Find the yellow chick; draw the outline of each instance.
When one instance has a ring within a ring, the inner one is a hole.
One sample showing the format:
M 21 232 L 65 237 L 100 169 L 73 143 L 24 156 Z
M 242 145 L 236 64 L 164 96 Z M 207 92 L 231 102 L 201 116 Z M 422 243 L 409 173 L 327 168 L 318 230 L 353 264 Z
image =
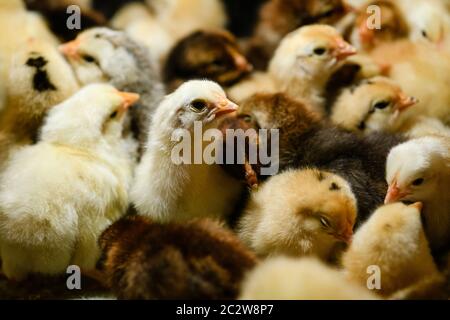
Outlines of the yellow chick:
M 327 266 L 315 259 L 309 258 L 296 259 L 284 257 L 269 258 L 263 262 L 248 274 L 242 285 L 240 299 L 245 300 L 376 300 L 377 296 L 372 294 L 365 288 L 349 281 L 345 277 L 342 273 Z
M 23 148 L 12 156 L 7 167 L 0 177 L 0 250 L 3 272 L 9 279 L 21 280 L 31 273 L 50 275 L 65 273 L 67 265 L 76 265 L 87 271 L 94 269 L 100 251 L 96 240 L 103 230 L 124 214 L 128 204 L 128 190 L 131 178 L 131 162 L 122 151 L 120 143 L 123 117 L 127 109 L 138 99 L 138 94 L 122 93 L 109 85 L 95 84 L 86 87 L 50 111 L 37 144 Z
M 335 28 L 325 25 L 311 25 L 302 27 L 290 33 L 283 39 L 269 65 L 269 69 L 264 78 L 268 78 L 263 82 L 261 73 L 256 75 L 258 85 L 252 85 L 247 82 L 255 82 L 252 78 L 237 85 L 245 86 L 247 90 L 232 88 L 231 97 L 235 98 L 235 90 L 239 90 L 238 102 L 258 92 L 267 92 L 282 91 L 295 98 L 299 97 L 307 101 L 315 109 L 322 112 L 325 104 L 324 97 L 325 86 L 333 73 L 340 67 L 347 57 L 356 54 L 356 50 L 342 38 Z
M 355 198 L 348 183 L 340 177 L 330 173 L 312 169 L 287 171 L 271 178 L 256 191 L 252 195 L 241 219 L 238 224 L 238 233 L 241 239 L 260 256 L 267 256 L 283 254 L 293 256 L 315 255 L 325 260 L 329 260 L 333 258 L 334 251 L 339 243 L 350 243 L 357 214 Z
M 343 255 L 343 265 L 347 273 L 348 278 L 366 287 L 371 276 L 378 277 L 374 272 L 379 272 L 379 288 L 374 280 L 375 292 L 387 297 L 398 290 L 403 289 L 418 282 L 427 276 L 438 273 L 422 226 L 421 215 L 422 203 L 407 205 L 400 203 L 397 203 L 382 207 L 375 211 L 369 220 L 356 232 L 349 250 Z
M 448 88 L 450 84 L 450 54 L 435 50 L 428 45 L 424 44 L 410 42 L 406 40 L 394 42 L 381 45 L 373 50 L 371 54 L 376 62 L 390 65 L 389 77 L 397 83 L 404 91 L 408 95 L 416 97 L 419 101 L 416 106 L 406 111 L 404 115 L 425 116 L 434 117 L 442 120 L 445 125 L 450 124 L 450 92 Z

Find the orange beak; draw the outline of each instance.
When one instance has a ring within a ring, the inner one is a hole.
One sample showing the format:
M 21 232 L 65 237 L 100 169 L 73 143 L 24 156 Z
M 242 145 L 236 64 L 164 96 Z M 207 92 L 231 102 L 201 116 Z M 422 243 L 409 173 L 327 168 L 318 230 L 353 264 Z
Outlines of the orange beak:
M 395 181 L 389 186 L 384 202 L 385 204 L 389 204 L 395 202 L 396 202 L 402 199 L 409 194 L 405 192 L 401 192 L 400 188 L 398 186 L 396 181 Z
M 402 93 L 400 96 L 397 107 L 397 111 L 398 110 L 401 112 L 418 103 L 418 100 L 414 97 L 410 96 L 406 96 L 406 95 Z
M 335 51 L 334 55 L 338 61 L 341 61 L 348 57 L 356 54 L 357 52 L 357 50 L 351 45 L 342 39 L 338 41 L 338 45 L 336 50 Z
M 347 244 L 351 244 L 352 239 L 353 235 L 353 231 L 352 228 L 348 228 L 346 231 L 340 234 L 336 234 L 335 236 L 338 240 L 342 241 Z
M 80 43 L 80 40 L 76 39 L 75 40 L 68 42 L 59 46 L 59 51 L 67 57 L 70 58 L 75 59 L 79 59 L 80 57 L 78 51 Z
M 230 48 L 231 54 L 234 60 L 234 62 L 238 70 L 242 72 L 249 72 L 253 71 L 253 67 L 241 53 L 237 52 L 234 48 Z
M 140 99 L 140 95 L 135 93 L 125 92 L 120 92 L 119 90 L 118 95 L 123 99 L 123 103 L 120 109 L 123 112 L 125 112 Z
M 234 103 L 227 99 L 224 99 L 218 104 L 213 112 L 216 118 L 220 117 L 227 114 L 232 113 L 238 110 L 238 106 Z

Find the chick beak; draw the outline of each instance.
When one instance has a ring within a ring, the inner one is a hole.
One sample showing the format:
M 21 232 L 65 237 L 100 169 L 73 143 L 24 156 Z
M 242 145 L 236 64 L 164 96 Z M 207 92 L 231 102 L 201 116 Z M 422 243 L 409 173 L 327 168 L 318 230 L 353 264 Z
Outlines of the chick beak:
M 350 245 L 352 240 L 353 234 L 353 232 L 351 228 L 350 228 L 345 231 L 345 232 L 337 234 L 335 234 L 335 238 L 347 244 L 348 245 Z
M 418 103 L 418 101 L 415 97 L 409 96 L 402 94 L 401 93 L 397 109 L 401 112 Z
M 423 207 L 423 203 L 421 202 L 417 202 L 410 205 L 410 206 L 417 209 L 420 213 L 422 211 Z
M 400 200 L 406 196 L 407 194 L 406 192 L 402 192 L 398 186 L 396 181 L 395 181 L 389 186 L 384 202 L 386 204 L 388 204 L 399 201 Z
M 69 58 L 75 59 L 79 59 L 80 57 L 78 50 L 79 48 L 80 42 L 81 41 L 76 39 L 76 40 L 71 41 L 66 43 L 59 46 L 59 51 L 64 55 Z
M 124 113 L 133 105 L 140 99 L 140 95 L 135 93 L 125 92 L 121 92 L 119 91 L 118 93 L 121 98 L 123 99 L 123 103 L 120 109 L 120 113 Z
M 245 57 L 241 54 L 235 50 L 233 50 L 232 49 L 231 54 L 234 60 L 234 62 L 238 70 L 238 71 L 246 73 L 253 71 L 253 65 L 249 63 Z
M 335 58 L 339 61 L 341 61 L 348 57 L 356 54 L 357 52 L 357 50 L 351 45 L 345 41 L 341 40 L 338 43 L 337 49 L 335 51 Z
M 212 113 L 215 117 L 216 118 L 220 117 L 227 114 L 232 113 L 238 110 L 238 106 L 234 103 L 227 99 L 225 99 L 216 105 Z

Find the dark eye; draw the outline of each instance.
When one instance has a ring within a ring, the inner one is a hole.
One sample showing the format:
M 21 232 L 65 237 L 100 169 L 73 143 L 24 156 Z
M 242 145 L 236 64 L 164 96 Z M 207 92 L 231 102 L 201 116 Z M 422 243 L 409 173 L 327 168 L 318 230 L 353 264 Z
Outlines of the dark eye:
M 419 178 L 419 179 L 414 180 L 412 184 L 415 186 L 419 186 L 423 184 L 424 183 L 424 179 L 423 178 Z
M 97 63 L 96 57 L 95 59 L 93 56 L 89 55 L 82 55 L 82 59 L 87 62 L 90 63 Z
M 115 111 L 110 114 L 110 119 L 114 119 L 118 114 L 118 111 Z
M 428 38 L 428 35 L 426 31 L 425 30 L 421 30 L 423 31 L 421 32 L 423 37 Z
M 221 66 L 225 65 L 225 64 L 224 60 L 220 59 L 217 59 L 213 60 L 211 64 L 212 64 L 216 66 Z
M 195 112 L 198 113 L 202 112 L 206 109 L 208 105 L 206 101 L 204 100 L 198 99 L 193 101 L 192 101 L 190 105 L 190 109 Z
M 330 228 L 330 224 L 328 219 L 322 216 L 320 216 L 320 222 L 322 225 L 323 226 L 327 228 Z
M 243 117 L 244 122 L 249 123 L 253 122 L 252 121 L 252 117 L 248 115 L 247 115 Z
M 390 102 L 388 101 L 382 101 L 378 102 L 374 104 L 374 108 L 379 109 L 383 109 L 387 108 L 390 104 Z
M 326 48 L 320 47 L 316 48 L 315 48 L 313 52 L 314 52 L 315 55 L 319 55 L 320 56 L 326 53 L 327 52 Z

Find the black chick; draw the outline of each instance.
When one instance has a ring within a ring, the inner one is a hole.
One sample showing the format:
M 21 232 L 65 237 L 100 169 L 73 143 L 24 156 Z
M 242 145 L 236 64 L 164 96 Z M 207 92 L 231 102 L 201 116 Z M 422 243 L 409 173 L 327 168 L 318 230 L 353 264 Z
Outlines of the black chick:
M 141 216 L 130 216 L 120 220 L 107 229 L 101 236 L 99 242 L 103 253 L 98 265 L 99 269 L 103 271 L 110 286 L 119 299 L 232 299 L 237 297 L 240 283 L 245 273 L 256 264 L 256 258 L 232 233 L 222 228 L 219 224 L 209 220 L 197 220 L 182 224 L 160 224 Z
M 240 50 L 235 38 L 229 33 L 225 31 L 197 31 L 180 40 L 171 51 L 168 56 L 164 69 L 164 79 L 166 84 L 170 91 L 174 90 L 182 83 L 188 80 L 195 79 L 208 79 L 216 82 L 223 86 L 228 86 L 233 84 L 251 71 L 252 67 Z
M 322 119 L 319 115 L 311 111 L 304 103 L 290 98 L 284 94 L 258 94 L 244 101 L 241 105 L 236 118 L 237 123 L 245 121 L 247 130 L 250 123 L 254 129 L 279 129 L 279 158 L 280 172 L 291 168 L 314 167 L 334 173 L 339 175 L 349 182 L 358 201 L 358 214 L 357 225 L 366 220 L 373 210 L 383 203 L 387 185 L 384 179 L 386 158 L 391 148 L 403 141 L 403 137 L 379 133 L 373 134 L 366 137 L 362 137 L 339 128 Z M 259 171 L 258 164 L 254 170 Z M 227 126 L 232 127 L 228 122 Z

